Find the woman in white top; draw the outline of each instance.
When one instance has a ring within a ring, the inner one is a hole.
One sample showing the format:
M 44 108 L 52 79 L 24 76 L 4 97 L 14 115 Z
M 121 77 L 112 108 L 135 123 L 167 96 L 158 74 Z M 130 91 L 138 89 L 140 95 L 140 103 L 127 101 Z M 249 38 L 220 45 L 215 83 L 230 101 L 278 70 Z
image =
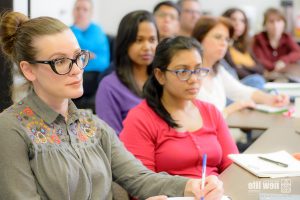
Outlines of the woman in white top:
M 232 37 L 234 30 L 229 20 L 223 17 L 215 18 L 206 16 L 202 16 L 198 21 L 193 31 L 192 36 L 196 38 L 203 45 L 204 66 L 212 68 L 211 72 L 207 78 L 203 82 L 202 87 L 198 96 L 199 99 L 209 102 L 215 105 L 219 110 L 223 111 L 224 118 L 225 117 L 234 112 L 247 107 L 254 107 L 255 103 L 268 105 L 277 107 L 287 105 L 289 102 L 289 98 L 284 95 L 272 95 L 248 86 L 246 86 L 233 78 L 222 66 L 219 62 L 224 56 L 226 52 Z M 235 102 L 226 107 L 226 97 L 234 101 Z

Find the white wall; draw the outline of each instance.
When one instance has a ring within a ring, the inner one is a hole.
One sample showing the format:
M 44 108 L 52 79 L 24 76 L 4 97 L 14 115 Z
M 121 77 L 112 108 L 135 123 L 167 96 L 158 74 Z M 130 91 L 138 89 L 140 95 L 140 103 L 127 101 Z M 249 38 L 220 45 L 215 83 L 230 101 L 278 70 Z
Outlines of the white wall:
M 121 18 L 127 13 L 136 9 L 145 9 L 151 11 L 153 10 L 153 7 L 161 0 L 102 0 L 98 0 L 98 5 L 99 12 L 97 18 L 97 20 L 107 32 L 111 33 L 115 33 Z M 269 7 L 280 7 L 280 0 L 208 0 L 200 0 L 202 9 L 211 13 L 215 16 L 220 15 L 227 9 L 231 7 L 238 7 L 242 9 L 246 12 L 248 17 L 250 18 L 251 26 L 254 30 L 258 30 L 261 28 L 262 18 L 263 12 Z M 299 2 L 300 0 L 294 0 Z M 114 8 L 112 11 L 111 7 Z
M 61 20 L 65 23 L 69 25 L 73 24 L 72 23 L 72 11 L 75 0 L 31 0 L 31 17 L 48 16 L 54 17 L 57 18 Z M 13 5 L 15 11 L 18 11 L 27 14 L 27 0 L 14 0 Z
M 129 12 L 138 9 L 143 9 L 152 11 L 154 6 L 162 0 L 94 0 L 94 21 L 102 26 L 106 33 L 115 34 L 120 21 L 123 16 Z M 214 15 L 221 15 L 228 7 L 237 7 L 242 8 L 246 12 L 250 19 L 252 31 L 252 33 L 261 29 L 262 17 L 264 11 L 269 7 L 279 7 L 280 3 L 280 0 L 208 0 L 200 0 L 203 10 L 211 12 Z M 31 0 L 31 9 L 32 17 L 46 15 L 58 18 L 67 24 L 72 25 L 72 11 L 74 0 Z M 27 0 L 14 0 L 14 9 L 22 12 L 27 13 Z M 300 0 L 294 0 L 295 5 L 294 12 L 300 15 Z

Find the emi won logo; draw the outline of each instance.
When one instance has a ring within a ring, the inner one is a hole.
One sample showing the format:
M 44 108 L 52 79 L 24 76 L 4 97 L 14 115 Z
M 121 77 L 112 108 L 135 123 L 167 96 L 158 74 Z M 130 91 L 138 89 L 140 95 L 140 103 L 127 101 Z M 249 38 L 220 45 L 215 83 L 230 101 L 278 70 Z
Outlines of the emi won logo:
M 291 179 L 286 179 L 274 180 L 270 179 L 272 180 L 265 180 L 259 181 L 261 180 L 255 181 L 251 181 L 253 182 L 248 183 L 248 190 L 254 192 L 252 191 L 257 191 L 264 190 L 264 191 L 268 190 L 272 191 L 277 190 L 281 192 L 282 193 L 291 193 Z

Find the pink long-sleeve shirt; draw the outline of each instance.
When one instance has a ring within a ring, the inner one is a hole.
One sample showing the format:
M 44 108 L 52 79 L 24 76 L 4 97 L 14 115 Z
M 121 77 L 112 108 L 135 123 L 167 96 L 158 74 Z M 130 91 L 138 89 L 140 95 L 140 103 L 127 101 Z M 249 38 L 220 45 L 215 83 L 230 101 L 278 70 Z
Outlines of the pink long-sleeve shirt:
M 123 121 L 124 128 L 120 134 L 120 138 L 128 150 L 136 156 L 148 168 L 156 172 L 160 172 L 164 171 L 173 175 L 178 175 L 195 178 L 201 178 L 202 162 L 202 157 L 205 152 L 208 158 L 207 163 L 207 175 L 218 175 L 233 162 L 226 155 L 239 152 L 230 134 L 227 126 L 221 114 L 213 105 L 196 100 L 194 102 L 202 116 L 203 124 L 202 128 L 193 132 L 179 132 L 172 128 L 153 111 L 144 100 L 136 107 L 129 112 L 127 118 Z

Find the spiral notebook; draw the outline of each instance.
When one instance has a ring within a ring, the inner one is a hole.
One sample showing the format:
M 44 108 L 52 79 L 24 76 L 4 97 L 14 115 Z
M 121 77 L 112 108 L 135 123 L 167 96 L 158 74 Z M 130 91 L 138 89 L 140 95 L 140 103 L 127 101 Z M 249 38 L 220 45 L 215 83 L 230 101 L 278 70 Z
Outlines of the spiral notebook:
M 228 157 L 236 163 L 250 172 L 259 177 L 268 177 L 272 178 L 285 177 L 300 176 L 300 161 L 296 160 L 292 155 L 285 151 L 280 151 L 276 152 L 263 154 L 230 154 Z M 286 166 L 284 167 L 280 165 L 276 164 L 276 162 L 285 164 Z M 275 162 L 267 161 L 258 157 L 262 157 L 270 160 Z

